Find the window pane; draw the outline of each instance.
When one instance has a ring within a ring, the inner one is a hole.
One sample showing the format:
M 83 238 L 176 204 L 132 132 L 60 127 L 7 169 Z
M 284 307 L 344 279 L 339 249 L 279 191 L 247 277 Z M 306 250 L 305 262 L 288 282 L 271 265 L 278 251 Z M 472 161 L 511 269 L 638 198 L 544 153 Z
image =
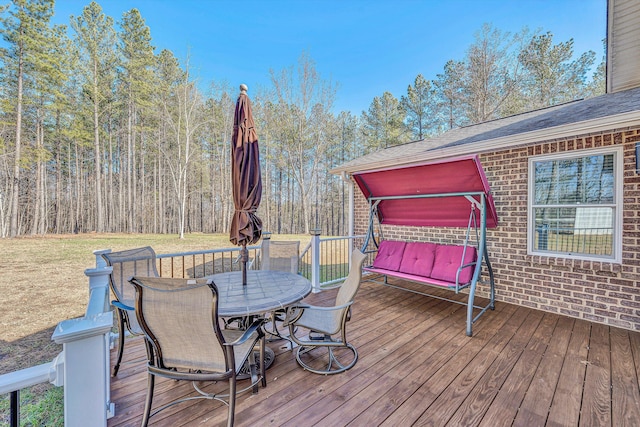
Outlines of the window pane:
M 552 204 L 551 200 L 553 191 L 553 178 L 555 171 L 556 162 L 553 161 L 535 162 L 535 204 Z
M 535 186 L 534 205 L 556 205 L 560 204 L 573 205 L 584 203 L 596 204 L 601 203 L 611 204 L 614 200 L 614 176 L 613 172 L 614 160 L 614 154 L 590 156 L 576 159 L 565 159 L 535 162 L 534 178 Z
M 614 199 L 614 192 L 613 155 L 608 155 L 604 156 L 593 156 L 584 158 L 583 178 L 582 182 L 584 186 L 582 193 L 583 197 L 580 201 L 584 203 L 613 203 Z
M 609 207 L 570 207 L 565 208 L 534 208 L 535 225 L 534 250 L 539 251 L 560 252 L 570 254 L 580 254 L 610 256 L 613 254 L 613 208 Z

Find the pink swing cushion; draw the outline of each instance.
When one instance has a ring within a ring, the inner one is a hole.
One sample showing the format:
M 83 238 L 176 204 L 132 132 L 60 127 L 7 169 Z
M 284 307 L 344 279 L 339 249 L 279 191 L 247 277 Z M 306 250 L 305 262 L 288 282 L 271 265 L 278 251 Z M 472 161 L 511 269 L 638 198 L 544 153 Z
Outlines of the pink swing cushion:
M 471 282 L 477 259 L 476 247 L 470 246 L 465 247 L 461 245 L 449 245 L 426 242 L 408 242 L 387 240 L 380 243 L 377 255 L 372 265 L 364 270 L 386 275 L 440 286 L 451 287 L 456 287 L 456 274 L 458 278 L 457 283 L 460 287 Z

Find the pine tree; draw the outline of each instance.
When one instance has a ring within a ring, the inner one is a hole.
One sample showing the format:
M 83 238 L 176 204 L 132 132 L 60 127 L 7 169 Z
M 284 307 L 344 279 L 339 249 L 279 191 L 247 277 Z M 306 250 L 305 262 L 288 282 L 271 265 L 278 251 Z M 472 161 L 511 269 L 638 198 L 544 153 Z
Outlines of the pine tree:
M 592 50 L 583 54 L 577 59 L 571 62 L 573 55 L 573 39 L 556 44 L 553 43 L 553 34 L 548 32 L 541 35 L 535 36 L 519 55 L 519 60 L 526 72 L 526 77 L 524 81 L 524 92 L 529 101 L 529 109 L 533 110 L 573 100 L 584 96 L 588 71 L 595 61 L 595 54 Z
M 465 67 L 463 62 L 459 61 L 450 60 L 445 64 L 443 73 L 437 75 L 434 84 L 437 100 L 437 109 L 439 122 L 444 124 L 441 130 L 448 130 L 468 124 L 469 120 L 465 116 L 463 105 L 463 83 L 465 72 Z
M 399 101 L 389 92 L 385 92 L 380 98 L 375 96 L 367 112 L 363 112 L 363 127 L 365 134 L 365 139 L 368 151 L 374 151 L 407 142 L 405 135 L 403 120 L 406 114 Z
M 138 192 L 136 164 L 136 136 L 138 136 L 140 146 L 145 143 L 141 139 L 144 133 L 141 128 L 145 121 L 144 117 L 150 107 L 153 78 L 152 66 L 155 58 L 153 52 L 150 31 L 137 9 L 133 9 L 128 12 L 124 13 L 120 26 L 122 30 L 119 34 L 119 51 L 122 58 L 122 64 L 120 80 L 122 84 L 123 96 L 126 107 L 126 138 L 127 144 L 126 157 L 124 161 L 125 168 L 120 173 L 126 173 L 127 187 L 126 195 L 127 213 L 126 218 L 128 231 L 137 231 L 141 222 L 140 213 L 134 210 L 144 203 L 138 203 L 137 196 L 139 194 L 144 197 L 145 191 Z M 139 175 L 143 180 L 142 185 L 144 189 L 144 172 Z M 141 156 L 145 153 L 141 150 Z
M 36 76 L 53 72 L 47 62 L 47 48 L 51 46 L 47 41 L 47 35 L 51 33 L 48 25 L 53 14 L 53 0 L 13 0 L 7 16 L 0 19 L 0 30 L 3 38 L 9 47 L 2 50 L 2 62 L 5 68 L 6 84 L 13 86 L 11 90 L 15 95 L 14 118 L 15 122 L 13 175 L 11 183 L 10 210 L 9 218 L 10 224 L 9 234 L 12 238 L 18 235 L 22 226 L 19 216 L 20 209 L 21 175 L 24 161 L 23 156 L 23 124 L 25 106 L 30 100 L 24 96 L 39 82 Z M 43 129 L 36 129 L 40 144 Z M 37 213 L 41 214 L 43 210 L 42 206 L 38 206 Z M 41 187 L 39 194 L 44 197 Z M 38 149 L 33 151 L 38 154 Z
M 115 32 L 112 18 L 104 15 L 100 6 L 95 1 L 84 8 L 82 15 L 75 17 L 71 16 L 71 24 L 76 33 L 76 40 L 81 55 L 80 66 L 86 88 L 84 92 L 92 111 L 93 140 L 95 160 L 94 170 L 95 190 L 94 198 L 96 215 L 95 230 L 99 232 L 104 231 L 102 160 L 103 156 L 100 139 L 102 116 L 111 97 L 115 78 L 114 71 L 116 67 L 115 40 Z
M 435 103 L 435 91 L 432 87 L 431 83 L 420 74 L 416 78 L 413 86 L 409 85 L 407 91 L 407 95 L 401 97 L 401 106 L 406 112 L 407 116 L 406 120 L 408 129 L 412 135 L 412 139 L 416 139 L 420 140 L 424 138 L 432 131 L 436 124 Z

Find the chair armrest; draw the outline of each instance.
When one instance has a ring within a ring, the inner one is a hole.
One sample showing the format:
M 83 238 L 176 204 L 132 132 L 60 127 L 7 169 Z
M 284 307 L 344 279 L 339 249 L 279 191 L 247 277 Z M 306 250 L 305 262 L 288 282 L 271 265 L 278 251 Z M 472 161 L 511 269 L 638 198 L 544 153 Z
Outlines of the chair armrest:
M 327 313 L 344 310 L 352 305 L 354 301 L 352 301 L 345 304 L 338 306 L 322 307 L 324 306 L 315 306 L 306 304 L 296 305 L 288 307 L 287 312 L 287 316 L 284 321 L 284 326 L 288 326 L 289 324 L 294 323 L 302 316 L 305 310 L 311 311 L 315 311 Z
M 292 305 L 285 307 L 288 310 L 304 309 L 313 307 L 312 305 L 301 303 L 303 304 L 298 304 Z
M 305 309 L 311 308 L 312 306 L 308 304 L 300 303 L 302 304 L 293 305 L 285 307 L 286 313 L 285 318 L 283 321 L 283 326 L 287 326 L 292 323 L 299 319 Z
M 225 342 L 224 345 L 231 346 L 235 346 L 240 345 L 249 340 L 256 331 L 257 331 L 262 337 L 263 333 L 260 328 L 264 322 L 264 318 L 258 318 L 244 331 L 243 335 L 236 340 L 232 342 Z
M 352 305 L 354 301 L 351 301 L 347 303 L 339 306 L 332 306 L 328 307 L 318 306 L 306 305 L 308 306 L 294 306 L 294 308 L 298 307 L 300 308 L 312 310 L 323 311 L 335 311 L 342 310 Z
M 119 301 L 115 300 L 113 300 L 110 304 L 121 310 L 128 311 L 133 311 L 135 310 L 134 307 L 129 306 Z

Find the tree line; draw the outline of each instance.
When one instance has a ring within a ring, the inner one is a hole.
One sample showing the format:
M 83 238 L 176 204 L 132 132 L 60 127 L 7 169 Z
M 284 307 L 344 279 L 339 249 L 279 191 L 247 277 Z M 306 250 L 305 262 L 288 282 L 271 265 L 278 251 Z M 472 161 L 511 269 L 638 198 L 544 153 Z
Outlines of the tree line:
M 104 14 L 98 2 L 90 3 L 66 25 L 52 25 L 54 0 L 14 0 L 0 8 L 0 81 L 0 237 L 54 233 L 121 232 L 148 233 L 227 232 L 233 209 L 230 174 L 230 146 L 234 107 L 239 89 L 214 81 L 205 89 L 190 73 L 188 57 L 181 61 L 169 50 L 154 51 L 150 30 L 137 8 L 124 13 L 118 22 Z M 597 64 L 594 51 L 574 55 L 573 40 L 555 43 L 552 33 L 525 29 L 514 35 L 484 24 L 463 59 L 447 61 L 441 73 L 429 79 L 419 74 L 399 98 L 388 92 L 374 98 L 366 112 L 333 111 L 337 87 L 318 73 L 312 58 L 302 51 L 297 63 L 279 70 L 269 70 L 271 86 L 250 91 L 260 145 L 263 177 L 263 198 L 258 214 L 264 221 L 264 229 L 276 233 L 303 233 L 319 227 L 324 234 L 346 234 L 347 212 L 347 188 L 342 179 L 327 172 L 336 165 L 382 148 L 438 135 L 446 130 L 604 93 L 605 62 Z

